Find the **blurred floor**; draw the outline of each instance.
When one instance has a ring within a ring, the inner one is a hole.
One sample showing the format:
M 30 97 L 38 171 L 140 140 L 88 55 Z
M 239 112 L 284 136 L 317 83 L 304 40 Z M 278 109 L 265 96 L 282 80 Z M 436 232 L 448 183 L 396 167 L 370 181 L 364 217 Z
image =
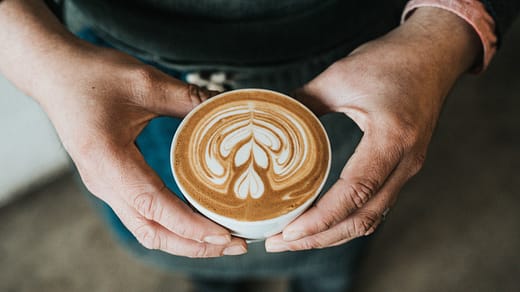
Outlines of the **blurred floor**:
M 376 235 L 360 270 L 356 292 L 383 291 L 387 292 L 448 291 L 520 291 L 520 155 L 520 22 L 517 22 L 489 70 L 482 76 L 465 76 L 451 93 L 429 151 L 428 159 L 421 173 L 406 186 L 385 224 Z M 174 275 L 142 264 L 126 253 L 116 244 L 69 175 L 28 196 L 0 210 L 0 291 L 190 291 L 189 282 L 180 275 Z M 255 283 L 256 291 L 283 291 L 284 282 L 273 282 L 262 285 Z

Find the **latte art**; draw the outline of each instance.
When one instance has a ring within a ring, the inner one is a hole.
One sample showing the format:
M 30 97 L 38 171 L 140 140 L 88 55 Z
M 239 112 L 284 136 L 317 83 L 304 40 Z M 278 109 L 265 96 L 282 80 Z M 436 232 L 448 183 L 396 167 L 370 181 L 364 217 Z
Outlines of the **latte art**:
M 287 179 L 294 175 L 302 166 L 307 155 L 306 134 L 300 125 L 301 121 L 280 111 L 269 112 L 268 104 L 256 104 L 250 102 L 246 104 L 241 104 L 218 113 L 210 117 L 200 126 L 204 129 L 194 137 L 194 144 L 199 145 L 198 149 L 194 148 L 192 155 L 201 154 L 194 152 L 202 150 L 204 159 L 200 159 L 193 161 L 196 171 L 203 174 L 200 178 L 206 181 L 214 189 L 222 193 L 227 193 L 227 187 L 231 186 L 237 198 L 245 200 L 249 197 L 257 199 L 264 195 L 267 187 L 276 190 L 282 189 Z M 239 169 L 243 169 L 239 174 L 235 171 Z M 234 167 L 225 167 L 231 164 Z
M 180 187 L 200 204 L 218 214 L 244 221 L 253 221 L 271 218 L 289 211 L 299 206 L 315 193 L 322 183 L 328 168 L 329 151 L 326 137 L 317 119 L 306 108 L 294 101 L 281 100 L 273 93 L 261 91 L 253 91 L 229 96 L 225 99 L 211 100 L 204 104 L 202 109 L 196 110 L 176 135 L 176 146 L 173 154 L 174 170 Z

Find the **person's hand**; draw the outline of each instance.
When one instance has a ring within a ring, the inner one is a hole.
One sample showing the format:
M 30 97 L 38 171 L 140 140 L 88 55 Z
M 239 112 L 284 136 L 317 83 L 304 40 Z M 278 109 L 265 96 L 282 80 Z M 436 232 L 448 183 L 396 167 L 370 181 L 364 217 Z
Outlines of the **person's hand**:
M 244 240 L 231 237 L 229 231 L 196 213 L 168 190 L 160 179 L 146 163 L 134 143 L 135 139 L 151 118 L 161 115 L 182 117 L 198 104 L 213 94 L 174 79 L 149 66 L 144 65 L 128 55 L 114 50 L 96 47 L 78 39 L 64 28 L 40 0 L 5 0 L 0 2 L 0 72 L 20 89 L 40 103 L 52 121 L 65 148 L 73 160 L 87 188 L 111 207 L 125 225 L 145 247 L 187 257 L 210 257 L 241 254 L 248 250 Z
M 371 234 L 394 203 L 401 188 L 421 167 L 445 97 L 456 79 L 474 63 L 479 53 L 479 42 L 474 32 L 465 22 L 449 12 L 434 8 L 422 8 L 417 10 L 407 22 L 384 37 L 361 46 L 347 57 L 337 62 L 297 92 L 297 96 L 317 113 L 342 112 L 355 121 L 364 133 L 362 140 L 342 171 L 339 179 L 315 205 L 284 229 L 283 233 L 269 238 L 266 242 L 266 250 L 272 252 L 321 248 L 342 244 L 357 237 Z
M 135 139 L 151 118 L 161 115 L 182 117 L 201 102 L 214 94 L 172 78 L 159 71 L 115 50 L 89 48 L 87 52 L 77 52 L 84 57 L 69 60 L 62 65 L 63 71 L 54 73 L 53 82 L 38 92 L 39 99 L 52 121 L 67 151 L 72 158 L 87 188 L 111 207 L 125 225 L 145 247 L 164 251 L 172 254 L 193 257 L 212 257 L 226 255 L 246 253 L 246 244 L 242 239 L 232 238 L 228 230 L 214 223 L 195 212 L 167 189 L 162 181 L 146 163 L 134 143 Z

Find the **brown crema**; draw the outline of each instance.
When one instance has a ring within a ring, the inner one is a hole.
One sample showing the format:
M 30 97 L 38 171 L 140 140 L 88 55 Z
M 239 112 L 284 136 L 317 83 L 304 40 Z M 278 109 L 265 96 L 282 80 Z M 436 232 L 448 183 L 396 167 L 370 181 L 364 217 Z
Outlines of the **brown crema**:
M 317 117 L 299 102 L 275 92 L 251 89 L 226 93 L 205 102 L 195 109 L 182 124 L 176 135 L 174 151 L 172 156 L 173 168 L 177 182 L 183 192 L 205 208 L 217 214 L 240 221 L 256 221 L 274 218 L 294 210 L 315 195 L 322 185 L 328 172 L 330 152 L 327 136 Z

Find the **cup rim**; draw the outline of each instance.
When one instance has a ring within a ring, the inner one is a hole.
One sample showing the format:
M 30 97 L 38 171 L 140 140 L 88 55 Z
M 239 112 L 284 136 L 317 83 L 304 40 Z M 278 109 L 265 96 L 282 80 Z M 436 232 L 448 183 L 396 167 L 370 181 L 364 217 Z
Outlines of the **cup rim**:
M 208 217 L 215 217 L 220 219 L 218 220 L 234 222 L 232 224 L 244 224 L 248 226 L 263 225 L 273 223 L 279 221 L 280 219 L 300 211 L 305 206 L 304 210 L 308 208 L 316 199 L 321 192 L 325 184 L 330 173 L 332 154 L 330 140 L 327 134 L 327 132 L 319 118 L 305 105 L 296 99 L 285 94 L 272 90 L 256 88 L 246 88 L 242 89 L 238 89 L 222 92 L 204 101 L 188 113 L 182 120 L 173 136 L 170 148 L 170 166 L 175 182 L 182 194 L 190 204 L 194 206 L 197 211 Z M 174 163 L 174 151 L 179 134 L 189 119 L 204 106 L 215 100 L 223 98 L 227 95 L 245 91 L 249 92 L 254 91 L 266 92 L 281 96 L 286 99 L 293 101 L 310 114 L 319 125 L 322 132 L 324 133 L 328 151 L 328 161 L 324 178 L 314 194 L 307 200 L 295 209 L 281 215 L 267 219 L 251 221 L 240 220 L 222 215 L 214 212 L 204 207 L 188 194 L 181 184 L 179 184 L 175 170 Z M 205 215 L 205 212 L 206 212 L 212 216 Z

